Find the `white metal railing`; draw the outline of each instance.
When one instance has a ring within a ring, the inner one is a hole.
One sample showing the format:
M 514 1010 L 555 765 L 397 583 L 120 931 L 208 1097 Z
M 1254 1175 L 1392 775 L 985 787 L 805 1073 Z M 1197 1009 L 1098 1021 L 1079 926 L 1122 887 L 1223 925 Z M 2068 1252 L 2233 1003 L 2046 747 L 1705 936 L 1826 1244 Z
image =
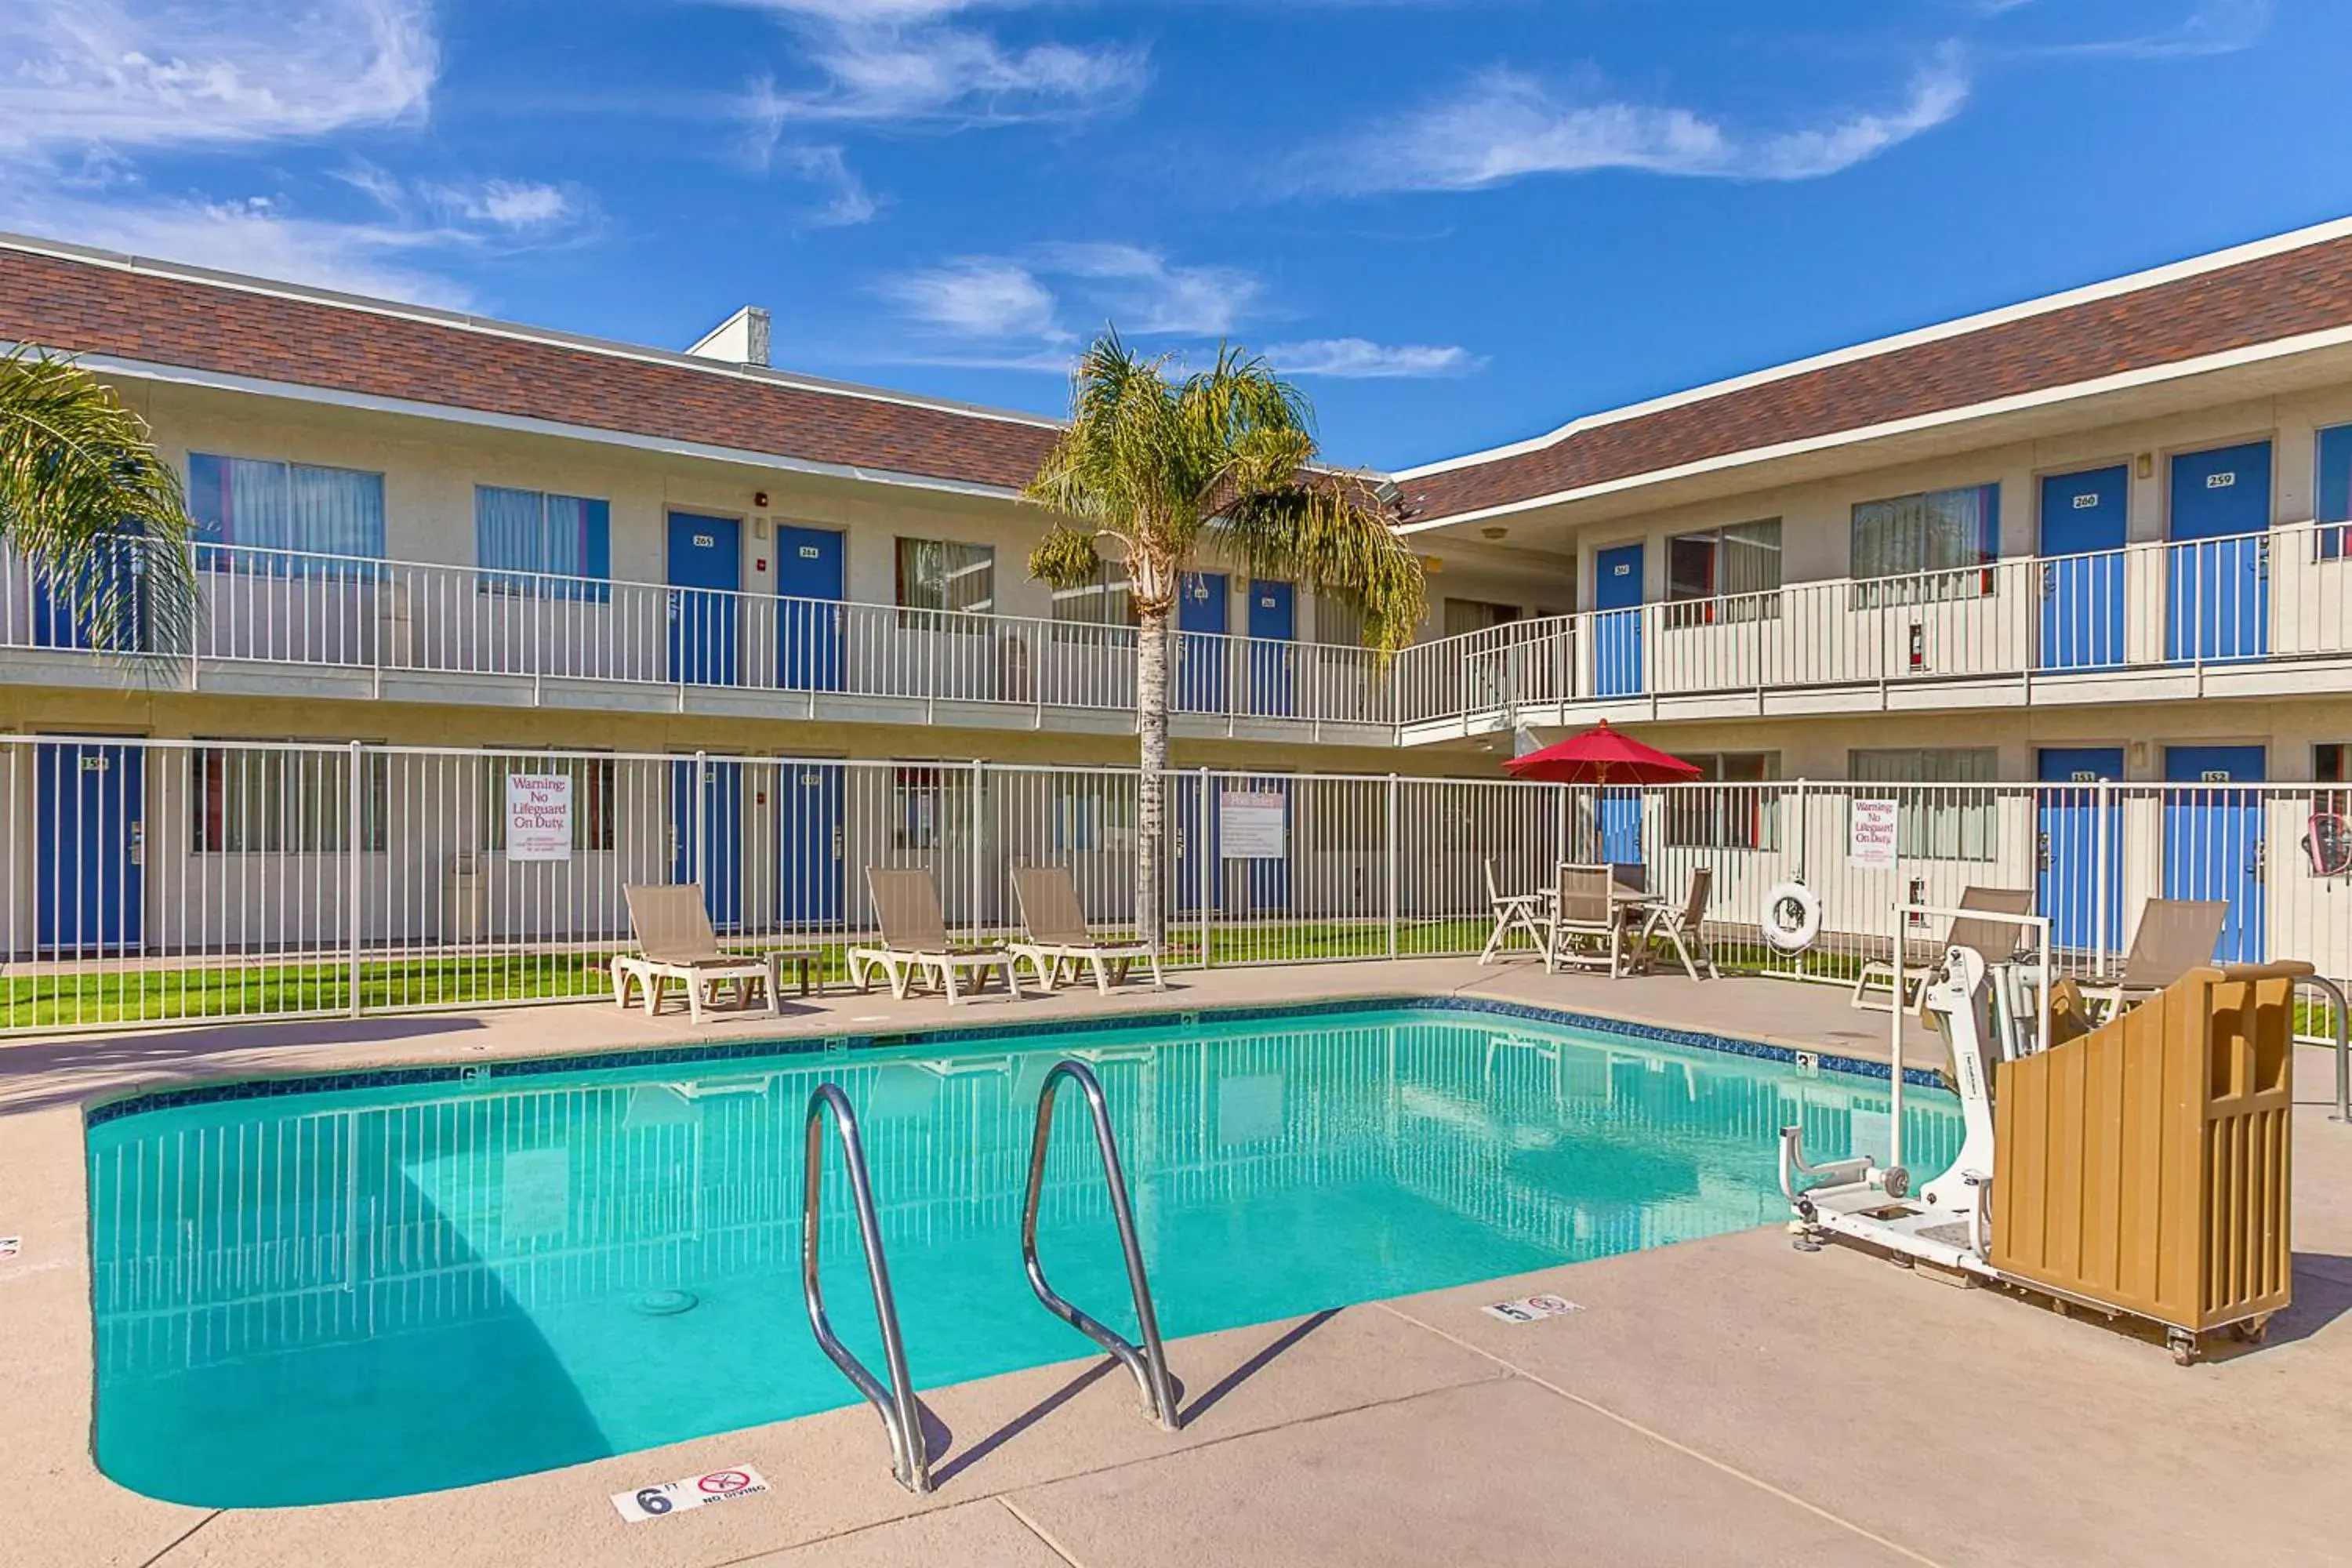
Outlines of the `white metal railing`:
M 1529 621 L 1412 647 L 1396 658 L 1397 719 L 1402 727 L 1451 722 L 1467 728 L 1506 728 L 1528 711 L 1553 712 L 1567 705 L 1837 689 L 2000 681 L 2029 696 L 2035 683 L 2151 669 L 2210 671 L 2269 662 L 2352 657 L 2352 524 L 2296 523 L 2253 534 L 2190 542 L 2154 542 L 2081 555 L 2004 558 L 1969 567 L 1894 577 L 1808 581 L 1764 593 L 1659 603 Z
M 817 950 L 832 980 L 873 923 L 863 875 L 868 866 L 928 867 L 955 930 L 976 939 L 1019 930 L 1010 872 L 1023 863 L 1066 866 L 1102 936 L 1135 930 L 1139 776 L 1135 769 L 907 764 L 752 755 L 612 753 L 0 736 L 0 1029 L 32 1031 L 247 1017 L 471 1007 L 609 994 L 605 961 L 629 945 L 625 884 L 695 880 L 730 943 Z M 1158 919 L 1173 965 L 1281 963 L 1478 953 L 1491 928 L 1486 867 L 1506 894 L 1546 887 L 1563 860 L 1640 863 L 1654 891 L 1676 898 L 1700 867 L 1713 873 L 1712 924 L 1727 966 L 1843 984 L 1889 951 L 1888 911 L 1898 903 L 1956 906 L 1969 887 L 2032 889 L 2063 968 L 2093 978 L 2115 973 L 2148 898 L 2215 900 L 2227 907 L 2221 957 L 2308 959 L 2329 977 L 2352 978 L 2352 787 L 2210 784 L 1895 784 L 1782 782 L 1623 790 L 1492 781 L 1184 770 L 1165 775 Z M 1801 879 L 1822 900 L 1822 935 L 1801 960 L 1772 955 L 1755 935 L 1769 888 Z M 507 833 L 513 776 L 561 777 L 567 831 L 536 859 Z M 1864 864 L 1847 852 L 1853 801 L 1893 801 L 1899 838 L 1893 865 Z M 1941 936 L 1921 927 L 1918 957 Z

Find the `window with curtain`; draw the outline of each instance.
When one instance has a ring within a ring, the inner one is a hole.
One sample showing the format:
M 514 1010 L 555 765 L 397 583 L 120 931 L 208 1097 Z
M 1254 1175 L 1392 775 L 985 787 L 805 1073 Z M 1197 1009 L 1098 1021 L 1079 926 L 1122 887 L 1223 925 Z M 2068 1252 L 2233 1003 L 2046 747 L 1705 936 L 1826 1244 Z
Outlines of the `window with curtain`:
M 1683 758 L 1702 770 L 1694 784 L 1665 789 L 1661 826 L 1668 847 L 1777 850 L 1779 847 L 1780 791 L 1760 787 L 1779 778 L 1777 752 L 1691 753 Z
M 381 473 L 197 453 L 190 457 L 189 509 L 198 542 L 287 554 L 234 557 L 236 572 L 278 575 L 368 575 L 366 563 L 383 559 L 384 552 L 384 479 Z M 213 564 L 228 570 L 231 557 L 220 556 Z M 302 556 L 330 556 L 342 560 L 303 560 Z
M 574 853 L 610 851 L 615 847 L 616 760 L 601 756 L 545 757 L 519 754 L 484 758 L 481 791 L 482 847 L 496 854 L 506 848 L 506 786 L 509 773 L 561 774 L 572 780 L 572 846 Z
M 1444 635 L 1449 637 L 1484 631 L 1522 619 L 1518 606 L 1447 597 L 1443 604 Z
M 1851 575 L 1858 580 L 1853 592 L 1855 608 L 1981 596 L 1993 592 L 1994 579 L 1990 567 L 1998 553 L 1999 485 L 1984 484 L 1858 503 L 1852 510 Z
M 605 500 L 489 486 L 476 487 L 478 563 L 486 569 L 477 575 L 479 591 L 605 602 L 610 593 L 609 503 Z
M 1126 777 L 1084 773 L 1053 774 L 1048 841 L 1054 853 L 1111 851 L 1132 852 L 1136 842 L 1136 795 L 1132 782 Z
M 900 537 L 896 541 L 897 602 L 900 608 L 983 616 L 993 614 L 994 548 L 987 545 Z M 977 623 L 950 618 L 941 623 L 951 629 L 981 630 Z
M 1129 583 L 1120 566 L 1105 562 L 1089 581 L 1075 587 L 1052 590 L 1051 618 L 1057 627 L 1131 626 L 1136 624 Z M 1073 630 L 1056 635 L 1076 638 L 1084 635 Z
M 1780 617 L 1780 610 L 1781 563 L 1780 521 L 1770 519 L 1675 536 L 1669 539 L 1666 626 L 1674 627 Z
M 198 748 L 190 752 L 191 847 L 200 854 L 321 853 L 349 848 L 350 763 L 349 752 L 280 749 L 232 742 Z M 367 853 L 385 850 L 389 763 L 382 752 L 362 752 L 361 780 L 361 848 Z
M 2317 468 L 2315 499 L 2315 518 L 2320 524 L 2352 524 L 2352 425 L 2320 429 L 2317 433 Z M 2339 560 L 2352 553 L 2352 526 L 2321 527 L 2315 531 L 2315 549 L 2317 559 Z
M 1318 592 L 1314 598 L 1314 641 L 1318 644 L 1336 647 L 1362 647 L 1364 639 L 1364 618 L 1359 607 L 1328 592 Z
M 1886 793 L 1899 803 L 1897 854 L 1906 858 L 1971 860 L 1993 860 L 1997 845 L 1997 798 L 1990 785 L 1998 778 L 1998 752 L 1993 748 L 1907 748 L 1850 751 L 1848 777 L 1857 784 L 1880 784 L 1901 786 Z

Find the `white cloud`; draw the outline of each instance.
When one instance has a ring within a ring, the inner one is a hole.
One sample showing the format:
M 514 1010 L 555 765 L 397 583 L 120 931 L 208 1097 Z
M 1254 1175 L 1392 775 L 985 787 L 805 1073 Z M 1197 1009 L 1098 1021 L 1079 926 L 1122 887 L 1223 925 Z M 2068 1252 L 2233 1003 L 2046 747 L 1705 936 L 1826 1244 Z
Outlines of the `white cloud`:
M 976 7 L 958 0 L 747 0 L 788 18 L 820 80 L 807 87 L 780 88 L 772 78 L 754 82 L 742 110 L 756 133 L 772 139 L 794 124 L 898 121 L 1004 122 L 1094 112 L 1131 99 L 1149 79 L 1148 57 L 1138 49 L 1052 42 L 1011 47 L 987 30 L 953 23 L 949 18 Z
M 1136 246 L 1114 243 L 1076 243 L 1043 247 L 1037 262 L 1045 271 L 1085 281 L 1088 303 L 1118 321 L 1123 331 L 1138 335 L 1186 334 L 1220 336 L 1231 333 L 1263 293 L 1263 282 L 1244 270 L 1224 267 L 1172 265 L 1161 253 Z
M 1056 323 L 1054 293 L 1027 268 L 1004 258 L 974 257 L 898 276 L 877 284 L 875 291 L 917 322 L 961 338 L 995 341 L 1030 339 L 1058 342 L 1068 338 Z
M 9 0 L 0 10 L 0 150 L 69 154 L 85 148 L 129 149 L 235 144 L 422 119 L 436 73 L 438 50 L 424 0 Z
M 1485 364 L 1484 359 L 1459 346 L 1411 344 L 1382 345 L 1358 336 L 1273 344 L 1263 351 L 1264 357 L 1284 374 L 1349 379 L 1385 379 L 1454 377 L 1473 374 Z
M 2105 57 L 2137 60 L 2191 58 L 2238 52 L 2253 46 L 2267 30 L 2275 10 L 2272 0 L 2204 0 L 2170 27 L 2127 37 L 2046 46 L 2026 52 L 2056 56 Z
M 882 204 L 866 188 L 847 163 L 844 150 L 836 145 L 780 146 L 768 150 L 767 160 L 772 164 L 782 164 L 828 192 L 824 205 L 804 215 L 804 220 L 817 227 L 848 226 L 867 223 L 878 214 Z
M 1956 56 L 1947 52 L 1912 77 L 1900 101 L 1885 110 L 1854 110 L 1824 124 L 1767 134 L 1742 134 L 1692 109 L 1612 100 L 1568 100 L 1523 72 L 1498 67 L 1476 77 L 1457 95 L 1429 105 L 1396 124 L 1327 153 L 1307 174 L 1306 183 L 1348 191 L 1475 189 L 1529 175 L 1622 168 L 1674 175 L 1777 180 L 1811 179 L 1836 173 L 1948 121 L 1965 103 L 1970 84 Z

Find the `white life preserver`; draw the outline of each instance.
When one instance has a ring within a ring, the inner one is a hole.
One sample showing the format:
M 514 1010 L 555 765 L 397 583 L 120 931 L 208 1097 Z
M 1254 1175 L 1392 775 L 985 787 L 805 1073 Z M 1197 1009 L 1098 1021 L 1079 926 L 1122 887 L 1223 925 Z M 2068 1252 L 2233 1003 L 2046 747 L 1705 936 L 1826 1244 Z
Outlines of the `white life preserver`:
M 1813 943 L 1820 931 L 1821 905 L 1818 897 L 1801 882 L 1791 880 L 1774 885 L 1766 895 L 1760 930 L 1764 942 L 1776 952 L 1788 956 L 1802 952 Z

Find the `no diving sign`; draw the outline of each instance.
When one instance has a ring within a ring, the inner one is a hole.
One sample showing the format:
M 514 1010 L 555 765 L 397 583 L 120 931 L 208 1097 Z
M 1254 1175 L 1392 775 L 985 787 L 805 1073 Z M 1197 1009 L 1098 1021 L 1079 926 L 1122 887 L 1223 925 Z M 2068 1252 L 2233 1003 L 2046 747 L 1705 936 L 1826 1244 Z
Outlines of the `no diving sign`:
M 1555 1295 L 1536 1295 L 1526 1298 L 1486 1305 L 1483 1309 L 1486 1313 L 1507 1322 L 1525 1323 L 1581 1311 L 1581 1306 Z
M 612 1502 L 625 1521 L 638 1522 L 713 1503 L 767 1492 L 770 1487 L 757 1472 L 746 1467 L 721 1469 L 610 1496 Z

